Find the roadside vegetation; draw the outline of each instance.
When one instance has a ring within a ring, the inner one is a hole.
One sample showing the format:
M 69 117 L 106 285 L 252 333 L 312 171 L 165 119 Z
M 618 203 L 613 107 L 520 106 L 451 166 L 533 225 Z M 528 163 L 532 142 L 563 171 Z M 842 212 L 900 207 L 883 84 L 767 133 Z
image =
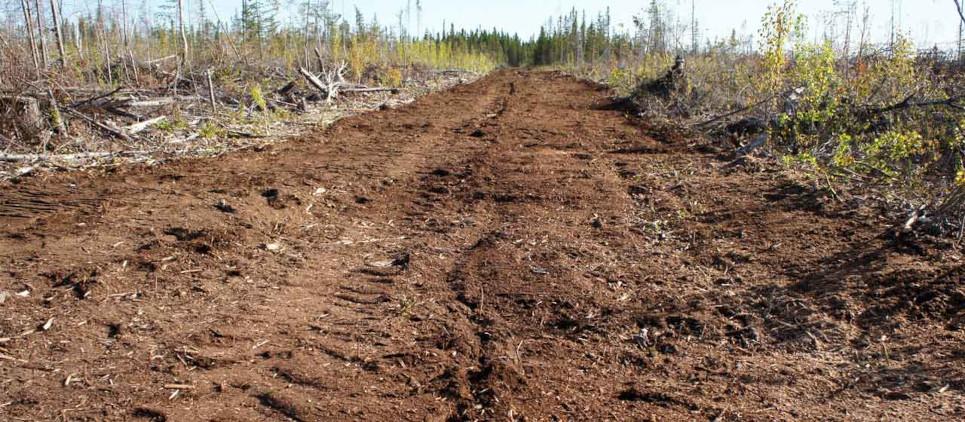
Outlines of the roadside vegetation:
M 0 30 L 0 162 L 14 166 L 0 178 L 26 175 L 39 165 L 74 168 L 114 161 L 154 161 L 164 156 L 215 155 L 234 149 L 255 146 L 297 134 L 299 127 L 327 124 L 345 114 L 406 103 L 422 93 L 470 80 L 509 60 L 493 48 L 493 33 L 450 30 L 416 37 L 421 20 L 421 2 L 409 2 L 392 23 L 385 23 L 356 9 L 353 16 L 338 16 L 327 0 L 311 0 L 289 3 L 259 0 L 243 1 L 236 16 L 218 16 L 208 1 L 191 2 L 196 9 L 186 10 L 181 0 L 134 4 L 125 0 L 87 3 L 86 13 L 65 14 L 61 2 L 46 0 L 3 2 L 5 15 Z
M 737 154 L 735 164 L 745 164 L 756 156 L 767 155 L 786 166 L 803 170 L 812 177 L 816 189 L 833 201 L 846 202 L 862 195 L 846 196 L 846 190 L 867 190 L 888 208 L 909 213 L 908 230 L 920 226 L 939 231 L 961 233 L 965 192 L 965 62 L 961 43 L 922 50 L 897 26 L 887 43 L 871 43 L 872 10 L 857 1 L 839 2 L 823 22 L 809 22 L 792 0 L 773 3 L 761 18 L 761 31 L 753 36 L 734 33 L 726 39 L 706 40 L 700 37 L 699 25 L 689 8 L 682 14 L 659 1 L 651 1 L 648 8 L 635 18 L 633 31 L 613 34 L 606 14 L 591 22 L 575 11 L 548 28 L 532 44 L 533 64 L 560 68 L 610 85 L 627 97 L 652 126 L 666 124 L 715 141 Z M 947 1 L 948 12 L 962 11 L 959 2 Z

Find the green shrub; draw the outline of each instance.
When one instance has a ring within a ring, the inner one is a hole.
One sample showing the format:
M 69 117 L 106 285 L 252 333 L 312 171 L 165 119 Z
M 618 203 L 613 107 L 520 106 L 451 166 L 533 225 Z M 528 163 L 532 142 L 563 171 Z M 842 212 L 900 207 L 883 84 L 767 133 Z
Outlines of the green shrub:
M 256 83 L 251 86 L 250 91 L 251 98 L 253 103 L 260 111 L 265 112 L 269 110 L 265 97 L 263 95 L 261 85 L 258 83 Z

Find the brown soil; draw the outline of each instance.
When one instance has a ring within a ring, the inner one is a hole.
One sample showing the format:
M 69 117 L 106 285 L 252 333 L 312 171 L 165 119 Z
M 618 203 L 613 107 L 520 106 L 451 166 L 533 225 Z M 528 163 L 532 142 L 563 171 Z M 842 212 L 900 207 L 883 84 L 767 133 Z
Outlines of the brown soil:
M 608 90 L 558 74 L 502 71 L 472 84 L 428 96 L 410 106 L 344 119 L 322 134 L 259 151 L 153 167 L 124 167 L 96 175 L 69 173 L 40 176 L 0 188 L 0 419 L 7 420 L 543 420 L 961 420 L 965 415 L 965 271 L 956 248 L 889 240 L 890 221 L 769 166 L 731 167 L 707 145 L 633 121 L 608 103 Z

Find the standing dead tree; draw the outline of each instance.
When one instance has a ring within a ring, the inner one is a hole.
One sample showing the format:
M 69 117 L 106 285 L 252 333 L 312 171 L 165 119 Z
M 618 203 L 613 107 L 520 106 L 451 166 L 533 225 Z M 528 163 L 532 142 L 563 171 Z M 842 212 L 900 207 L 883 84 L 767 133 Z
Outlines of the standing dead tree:
M 60 60 L 60 66 L 66 66 L 66 56 L 62 29 L 62 25 L 59 8 L 59 4 L 58 0 L 50 0 L 50 4 L 52 11 L 53 24 L 55 28 L 56 39 Z
M 49 55 L 46 40 L 45 20 L 43 17 L 42 3 L 38 0 L 34 0 L 34 8 L 37 25 L 37 29 L 39 32 L 39 36 L 41 51 L 42 62 L 45 69 L 49 68 Z
M 959 23 L 958 55 L 960 60 L 965 60 L 965 55 L 963 55 L 963 36 L 965 36 L 965 9 L 961 0 L 953 0 L 955 4 L 958 13 L 961 19 Z
M 183 0 L 177 0 L 178 23 L 182 47 L 181 50 L 181 57 L 180 57 L 182 66 L 186 67 L 189 53 L 188 46 L 188 42 L 186 33 L 185 29 L 185 25 Z
M 28 0 L 21 0 L 21 5 L 24 16 L 32 59 L 36 71 L 39 75 L 40 67 L 40 60 L 38 54 L 37 42 L 32 21 L 32 11 Z

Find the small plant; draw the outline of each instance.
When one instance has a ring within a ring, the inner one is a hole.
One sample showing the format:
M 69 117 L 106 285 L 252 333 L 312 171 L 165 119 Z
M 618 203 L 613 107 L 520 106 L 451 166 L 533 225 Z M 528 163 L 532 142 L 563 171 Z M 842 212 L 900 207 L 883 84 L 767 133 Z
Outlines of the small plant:
M 415 308 L 418 304 L 415 300 L 405 295 L 403 295 L 399 303 L 399 315 L 405 318 L 409 318 L 413 316 L 413 312 Z
M 896 177 L 902 173 L 912 170 L 913 158 L 923 155 L 929 150 L 928 144 L 917 131 L 888 131 L 862 147 L 862 152 L 868 165 L 889 177 Z
M 189 127 L 188 122 L 181 117 L 179 113 L 175 113 L 174 117 L 170 119 L 164 120 L 156 124 L 155 128 L 163 132 L 171 133 L 176 131 L 185 129 Z
M 225 130 L 217 125 L 209 121 L 206 121 L 200 126 L 199 131 L 199 137 L 202 139 L 213 139 L 221 137 L 225 134 Z
M 64 123 L 59 108 L 55 107 L 51 107 L 50 114 L 50 122 L 53 128 L 62 128 Z
M 402 87 L 403 81 L 403 75 L 400 69 L 395 67 L 392 67 L 387 70 L 385 74 L 385 85 L 392 87 Z
M 265 112 L 269 111 L 266 99 L 263 95 L 261 85 L 258 83 L 256 83 L 251 86 L 250 91 L 250 95 L 253 103 L 261 112 Z

